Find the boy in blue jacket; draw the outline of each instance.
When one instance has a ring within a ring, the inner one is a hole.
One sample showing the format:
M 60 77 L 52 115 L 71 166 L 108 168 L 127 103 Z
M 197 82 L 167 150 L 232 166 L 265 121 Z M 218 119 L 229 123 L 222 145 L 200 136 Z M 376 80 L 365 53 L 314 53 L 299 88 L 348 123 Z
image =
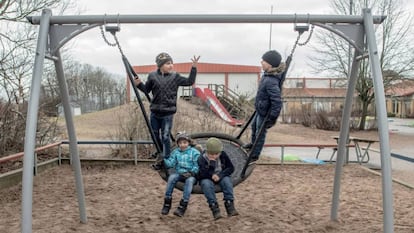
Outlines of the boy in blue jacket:
M 252 149 L 251 153 L 252 155 L 252 161 L 258 160 L 264 145 L 267 132 L 268 129 L 275 125 L 280 113 L 282 106 L 282 100 L 281 93 L 283 82 L 283 73 L 285 70 L 285 63 L 281 61 L 282 57 L 276 50 L 270 50 L 263 54 L 261 64 L 264 74 L 263 74 L 259 84 L 255 100 L 255 107 L 256 113 L 254 118 L 253 118 L 251 127 L 252 129 L 251 142 L 243 146 L 246 149 Z M 262 135 L 258 134 L 263 124 L 265 126 Z M 257 143 L 254 149 L 251 147 L 255 141 L 257 137 Z
M 172 194 L 174 190 L 175 184 L 179 181 L 185 182 L 183 193 L 183 196 L 177 209 L 174 211 L 174 215 L 181 217 L 183 216 L 187 208 L 190 197 L 193 187 L 196 182 L 196 176 L 199 170 L 198 161 L 200 154 L 199 150 L 196 149 L 191 146 L 191 140 L 189 136 L 185 133 L 179 133 L 176 137 L 178 147 L 172 151 L 169 157 L 164 159 L 164 163 L 167 168 L 175 168 L 176 172 L 169 175 L 166 188 L 164 203 L 161 213 L 164 215 L 168 214 L 171 207 L 172 198 Z
M 201 188 L 206 198 L 215 220 L 221 218 L 221 215 L 215 192 L 215 186 L 216 184 L 220 185 L 223 195 L 224 203 L 228 216 L 235 216 L 239 214 L 234 206 L 234 202 L 233 185 L 231 175 L 234 171 L 234 167 L 228 155 L 223 150 L 223 144 L 219 139 L 212 137 L 207 140 L 206 145 L 206 152 L 201 155 L 198 160 L 199 168 L 199 176 Z

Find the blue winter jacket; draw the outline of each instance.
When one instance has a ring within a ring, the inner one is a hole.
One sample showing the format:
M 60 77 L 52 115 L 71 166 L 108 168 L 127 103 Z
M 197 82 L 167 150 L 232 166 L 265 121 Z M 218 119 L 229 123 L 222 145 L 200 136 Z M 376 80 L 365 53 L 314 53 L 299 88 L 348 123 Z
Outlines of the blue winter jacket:
M 266 127 L 269 128 L 275 124 L 278 117 L 280 113 L 282 107 L 281 88 L 281 74 L 269 73 L 264 73 L 258 87 L 257 93 L 255 101 L 255 109 L 258 114 L 264 118 L 269 111 L 268 119 L 265 123 Z
M 171 153 L 169 157 L 164 159 L 164 163 L 167 168 L 175 168 L 175 169 L 178 174 L 182 174 L 187 172 L 191 172 L 194 176 L 198 173 L 199 169 L 198 163 L 198 159 L 200 155 L 200 152 L 196 149 L 190 146 L 188 148 L 182 151 L 181 151 L 179 147 L 175 148 Z

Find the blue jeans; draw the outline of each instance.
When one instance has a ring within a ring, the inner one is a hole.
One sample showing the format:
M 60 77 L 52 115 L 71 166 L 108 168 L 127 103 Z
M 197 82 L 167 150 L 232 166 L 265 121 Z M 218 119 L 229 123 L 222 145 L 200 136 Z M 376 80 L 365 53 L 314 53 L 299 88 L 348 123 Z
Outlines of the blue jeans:
M 259 157 L 263 148 L 265 142 L 267 131 L 267 130 L 265 127 L 261 135 L 259 137 L 259 133 L 260 129 L 264 122 L 265 118 L 264 116 L 260 116 L 259 114 L 256 114 L 252 121 L 252 126 L 251 124 L 252 129 L 252 133 L 251 142 L 253 145 L 257 137 L 258 140 L 256 146 L 253 148 L 252 149 L 251 153 L 254 159 L 255 157 L 257 158 Z
M 171 148 L 170 135 L 173 123 L 173 113 L 172 115 L 162 116 L 164 117 L 155 116 L 155 114 L 151 113 L 150 118 L 150 122 L 152 130 L 154 131 L 155 137 L 158 143 L 161 147 L 162 153 L 162 158 L 168 157 L 170 153 Z
M 173 173 L 168 177 L 167 186 L 165 194 L 166 199 L 167 198 L 172 198 L 172 194 L 175 186 L 178 181 L 185 182 L 183 193 L 183 197 L 182 199 L 187 202 L 189 201 L 193 186 L 196 182 L 196 181 L 195 177 L 192 177 L 186 178 L 182 176 L 177 173 Z
M 202 192 L 203 190 L 204 195 L 206 198 L 209 205 L 210 206 L 214 203 L 218 202 L 217 201 L 215 190 L 215 183 L 210 179 L 203 179 L 200 181 Z M 233 184 L 230 176 L 224 176 L 218 183 L 220 186 L 223 193 L 223 200 L 228 200 L 232 201 L 234 200 L 233 189 Z

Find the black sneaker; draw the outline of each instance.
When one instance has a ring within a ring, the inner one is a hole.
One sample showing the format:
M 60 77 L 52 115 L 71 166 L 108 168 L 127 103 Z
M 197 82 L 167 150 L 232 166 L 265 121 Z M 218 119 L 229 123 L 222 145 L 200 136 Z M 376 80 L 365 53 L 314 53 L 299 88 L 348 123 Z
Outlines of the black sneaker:
M 257 154 L 256 156 L 254 155 L 250 157 L 250 162 L 254 162 L 258 160 L 259 158 L 259 157 Z
M 150 154 L 150 158 L 152 159 L 156 159 L 158 156 L 158 152 L 153 152 L 155 153 Z
M 152 169 L 153 169 L 157 171 L 164 169 L 163 168 L 163 164 L 161 163 L 156 163 L 151 165 Z
M 246 150 L 251 150 L 251 149 L 253 145 L 252 143 L 249 143 L 242 145 L 242 148 Z

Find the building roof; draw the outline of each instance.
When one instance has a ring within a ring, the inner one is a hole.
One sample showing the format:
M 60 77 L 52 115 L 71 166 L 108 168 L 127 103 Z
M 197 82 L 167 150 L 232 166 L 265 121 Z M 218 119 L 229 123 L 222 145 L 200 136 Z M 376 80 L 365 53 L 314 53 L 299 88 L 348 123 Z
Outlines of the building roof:
M 390 96 L 401 97 L 414 95 L 414 80 L 404 80 L 402 81 L 391 86 L 391 87 L 386 90 L 386 96 Z
M 346 96 L 346 88 L 284 88 L 282 92 L 284 98 L 295 97 L 295 98 L 306 97 L 325 97 L 323 98 L 332 97 L 340 97 L 342 98 Z
M 262 67 L 258 66 L 238 65 L 228 64 L 206 63 L 198 63 L 197 68 L 198 73 L 261 73 L 261 68 Z M 189 73 L 192 63 L 188 62 L 189 63 L 174 63 L 174 70 L 179 73 Z M 148 73 L 155 70 L 157 68 L 155 64 L 152 65 L 133 66 L 134 71 L 138 73 Z

